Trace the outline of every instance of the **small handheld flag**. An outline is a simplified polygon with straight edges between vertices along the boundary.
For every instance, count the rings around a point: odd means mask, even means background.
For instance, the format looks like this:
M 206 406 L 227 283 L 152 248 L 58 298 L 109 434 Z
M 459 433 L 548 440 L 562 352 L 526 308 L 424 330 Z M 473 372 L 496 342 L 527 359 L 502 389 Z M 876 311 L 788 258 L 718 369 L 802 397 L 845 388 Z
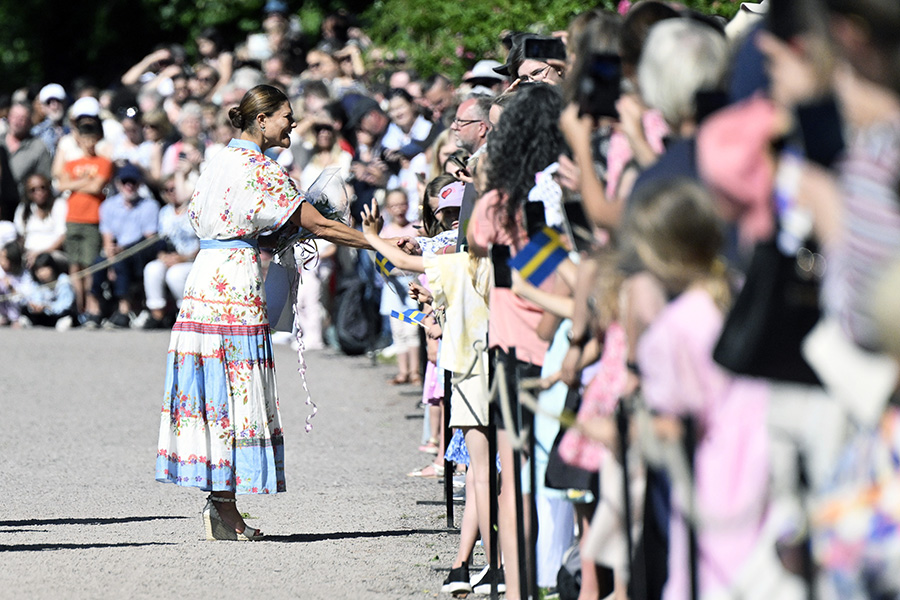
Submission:
M 518 271 L 530 284 L 537 286 L 547 278 L 568 255 L 562 244 L 560 233 L 552 228 L 546 227 L 533 236 L 528 244 L 509 261 L 509 265 Z
M 395 267 L 387 258 L 380 253 L 376 252 L 375 257 L 375 262 L 378 267 L 380 272 L 385 276 L 389 276 L 391 272 Z
M 395 311 L 391 311 L 391 317 L 407 323 L 413 323 L 424 326 L 423 321 L 426 315 L 421 311 L 414 309 L 408 309 L 401 312 Z

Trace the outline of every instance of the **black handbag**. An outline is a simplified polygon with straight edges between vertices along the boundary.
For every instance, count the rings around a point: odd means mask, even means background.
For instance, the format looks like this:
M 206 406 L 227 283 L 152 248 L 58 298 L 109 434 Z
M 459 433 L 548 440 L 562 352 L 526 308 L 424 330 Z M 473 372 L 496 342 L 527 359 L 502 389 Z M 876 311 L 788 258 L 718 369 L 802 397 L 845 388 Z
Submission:
M 552 489 L 565 490 L 591 490 L 596 497 L 599 486 L 599 472 L 585 470 L 565 462 L 559 454 L 559 446 L 566 429 L 560 429 L 548 454 L 548 462 L 545 474 L 545 486 Z M 567 394 L 564 411 L 573 415 L 577 414 L 581 399 L 581 394 L 576 390 L 570 389 Z
M 743 285 L 727 317 L 712 356 L 716 362 L 735 374 L 765 378 L 777 381 L 821 385 L 820 380 L 802 356 L 801 347 L 803 340 L 820 318 L 819 291 L 824 262 L 813 244 L 808 244 L 794 256 L 782 254 L 774 238 L 757 244 Z

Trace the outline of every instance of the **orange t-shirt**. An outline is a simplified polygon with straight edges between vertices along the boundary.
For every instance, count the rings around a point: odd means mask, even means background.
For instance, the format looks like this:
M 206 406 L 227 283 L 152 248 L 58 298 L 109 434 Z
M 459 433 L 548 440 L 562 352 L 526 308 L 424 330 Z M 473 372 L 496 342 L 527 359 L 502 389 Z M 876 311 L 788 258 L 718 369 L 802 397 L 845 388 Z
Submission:
M 99 206 L 105 198 L 104 194 L 91 194 L 76 191 L 71 193 L 67 201 L 68 207 L 67 222 L 91 224 L 99 224 Z M 101 176 L 108 181 L 113 175 L 114 165 L 109 159 L 101 156 L 87 156 L 64 163 L 64 169 L 74 180 L 87 176 Z

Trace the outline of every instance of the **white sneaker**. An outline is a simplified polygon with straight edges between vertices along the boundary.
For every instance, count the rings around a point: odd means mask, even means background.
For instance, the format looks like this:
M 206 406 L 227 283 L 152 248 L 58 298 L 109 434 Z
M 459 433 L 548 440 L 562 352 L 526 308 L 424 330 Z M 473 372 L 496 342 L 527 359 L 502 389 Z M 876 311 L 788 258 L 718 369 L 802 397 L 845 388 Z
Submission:
M 386 347 L 378 351 L 377 352 L 379 356 L 386 358 L 391 358 L 397 355 L 398 351 L 396 347 L 392 343 L 392 345 Z
M 71 316 L 66 315 L 62 317 L 56 322 L 55 327 L 56 331 L 66 331 L 70 329 L 73 324 L 73 320 Z
M 133 329 L 142 329 L 151 316 L 150 311 L 144 308 L 135 318 L 131 319 L 130 326 Z

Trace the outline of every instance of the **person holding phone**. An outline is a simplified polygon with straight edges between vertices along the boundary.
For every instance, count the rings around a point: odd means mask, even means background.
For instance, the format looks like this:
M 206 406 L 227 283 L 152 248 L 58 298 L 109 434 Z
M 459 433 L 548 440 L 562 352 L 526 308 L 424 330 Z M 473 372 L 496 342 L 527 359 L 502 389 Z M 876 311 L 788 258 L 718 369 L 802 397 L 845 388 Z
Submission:
M 565 78 L 566 58 L 566 49 L 562 39 L 555 37 L 533 37 L 524 39 L 524 59 L 518 66 L 517 71 L 518 79 L 522 82 L 541 82 L 553 85 L 560 85 Z

